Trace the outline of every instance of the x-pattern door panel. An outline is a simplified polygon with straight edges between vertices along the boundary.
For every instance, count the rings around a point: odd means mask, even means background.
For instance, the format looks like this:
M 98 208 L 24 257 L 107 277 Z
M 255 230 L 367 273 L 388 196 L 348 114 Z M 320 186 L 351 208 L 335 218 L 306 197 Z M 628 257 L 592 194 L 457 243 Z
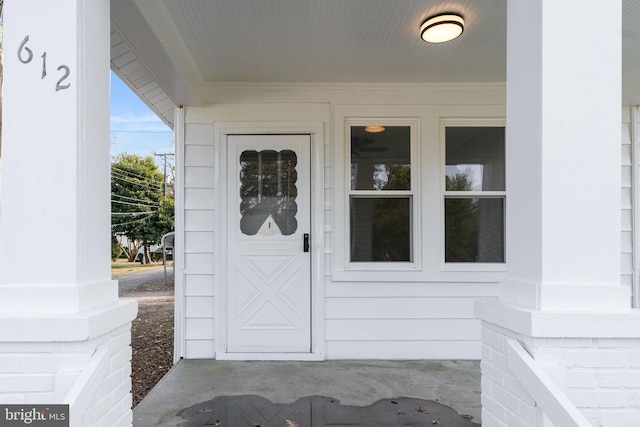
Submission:
M 228 137 L 228 207 L 227 352 L 267 352 L 272 353 L 311 352 L 311 330 L 310 253 L 304 249 L 304 236 L 310 232 L 310 182 L 309 159 L 310 139 L 309 135 L 234 135 Z

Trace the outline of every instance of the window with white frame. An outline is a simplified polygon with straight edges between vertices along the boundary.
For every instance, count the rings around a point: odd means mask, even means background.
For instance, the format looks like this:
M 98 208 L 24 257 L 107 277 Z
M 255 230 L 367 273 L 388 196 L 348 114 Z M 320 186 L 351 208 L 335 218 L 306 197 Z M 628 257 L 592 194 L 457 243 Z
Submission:
M 354 263 L 413 263 L 415 259 L 414 225 L 414 212 L 416 200 L 416 175 L 413 167 L 415 125 L 404 124 L 348 122 L 350 171 L 348 194 L 349 238 L 349 262 Z
M 446 263 L 505 263 L 505 126 L 481 125 L 474 123 L 468 125 L 444 124 L 445 178 L 444 201 L 444 247 Z

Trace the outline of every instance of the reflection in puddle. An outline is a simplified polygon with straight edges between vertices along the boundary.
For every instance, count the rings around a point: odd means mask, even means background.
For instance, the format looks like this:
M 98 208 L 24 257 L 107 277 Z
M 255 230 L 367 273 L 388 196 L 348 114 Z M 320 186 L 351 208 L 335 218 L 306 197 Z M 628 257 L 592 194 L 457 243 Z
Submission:
M 355 426 L 378 427 L 411 426 L 470 427 L 479 425 L 470 421 L 468 416 L 461 416 L 451 408 L 432 401 L 410 398 L 383 399 L 367 407 L 345 406 L 335 399 L 317 396 L 302 398 L 291 404 L 274 403 L 263 397 L 252 395 L 243 396 L 223 396 L 199 403 L 178 413 L 185 421 L 179 427 L 213 426 L 228 427 L 296 427 Z

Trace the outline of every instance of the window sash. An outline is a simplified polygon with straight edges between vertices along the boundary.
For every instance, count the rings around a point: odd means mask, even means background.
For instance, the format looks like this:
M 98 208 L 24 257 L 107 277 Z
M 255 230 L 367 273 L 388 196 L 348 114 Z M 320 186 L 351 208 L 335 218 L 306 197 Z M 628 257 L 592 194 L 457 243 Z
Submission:
M 417 247 L 416 240 L 419 236 L 419 224 L 416 225 L 418 204 L 416 197 L 418 193 L 418 165 L 417 120 L 385 119 L 377 120 L 364 119 L 362 120 L 345 120 L 346 147 L 345 182 L 346 207 L 345 212 L 346 237 L 345 242 L 345 267 L 353 269 L 382 270 L 415 269 L 417 265 Z M 403 158 L 397 164 L 382 158 L 379 164 L 387 164 L 393 166 L 408 166 L 409 171 L 408 188 L 404 189 L 370 188 L 362 189 L 354 189 L 355 187 L 366 188 L 361 185 L 354 185 L 353 179 L 351 135 L 353 126 L 361 127 L 370 125 L 395 126 L 404 126 L 409 128 L 409 159 Z M 353 257 L 354 233 L 359 232 L 354 227 L 352 215 L 352 202 L 361 199 L 379 200 L 408 199 L 407 214 L 408 225 L 400 233 L 408 247 L 403 250 L 404 259 L 395 259 L 392 253 L 388 253 L 387 258 L 375 255 L 368 259 L 364 258 L 358 259 Z M 374 165 L 377 159 L 369 159 Z M 377 250 L 381 248 L 372 248 L 373 253 Z

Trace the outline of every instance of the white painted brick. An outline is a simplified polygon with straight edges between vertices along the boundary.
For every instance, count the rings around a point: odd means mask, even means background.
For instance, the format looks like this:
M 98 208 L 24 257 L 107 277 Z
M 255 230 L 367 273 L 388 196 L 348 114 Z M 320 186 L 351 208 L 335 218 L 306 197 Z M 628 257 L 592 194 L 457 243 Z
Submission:
M 484 326 L 481 331 L 481 339 L 482 343 L 487 345 L 499 352 L 506 354 L 506 337 Z
M 618 349 L 623 348 L 640 348 L 640 339 L 604 339 L 602 338 L 595 341 L 598 348 L 614 348 Z
M 621 366 L 627 366 L 628 358 L 627 351 L 613 350 L 581 351 L 571 351 L 567 353 L 567 362 L 569 367 L 596 368 L 613 368 Z
M 128 427 L 132 426 L 133 420 L 133 412 L 130 410 L 124 413 L 114 424 L 110 426 L 106 425 L 103 427 Z
M 518 410 L 518 414 L 524 422 L 525 425 L 530 426 L 535 425 L 536 422 L 538 409 L 535 402 L 534 402 L 532 398 L 530 403 L 522 402 L 521 400 Z
M 509 362 L 507 356 L 502 353 L 498 352 L 494 350 L 491 355 L 491 359 L 493 366 L 505 372 L 509 372 Z
M 502 420 L 506 419 L 505 418 L 505 408 L 501 403 L 494 399 L 488 396 L 483 395 L 481 399 L 482 407 L 488 411 L 492 414 L 494 418 Z
M 582 408 L 625 408 L 630 406 L 634 402 L 629 392 L 616 390 L 601 390 L 603 389 L 585 390 L 568 390 L 567 394 L 577 407 Z
M 0 392 L 5 393 L 15 393 L 46 392 L 54 390 L 54 377 L 51 375 L 0 375 Z
M 563 349 L 557 349 L 543 348 L 545 349 L 536 348 L 533 352 L 532 356 L 538 364 L 546 366 L 566 366 L 568 363 L 567 350 Z
M 506 414 L 506 418 L 505 420 L 508 426 L 511 427 L 527 427 L 527 425 L 525 424 L 520 416 L 512 412 L 507 410 L 505 414 Z
M 485 360 L 490 362 L 494 362 L 492 360 L 492 349 L 488 345 L 482 344 L 481 347 L 481 360 Z
M 501 405 L 505 407 L 505 409 L 514 413 L 518 412 L 520 401 L 516 396 L 510 393 L 503 388 L 499 387 L 495 387 L 493 391 L 492 398 L 500 402 Z
M 98 425 L 102 427 L 111 427 L 115 425 L 122 416 L 122 411 L 118 404 L 114 406 L 108 412 L 101 417 Z
M 106 344 L 110 350 L 110 355 L 112 355 L 119 350 L 128 346 L 130 346 L 131 342 L 131 333 L 129 328 L 123 333 L 117 335 L 110 339 Z
M 481 376 L 481 389 L 483 394 L 487 394 L 489 396 L 493 396 L 493 392 L 494 384 L 487 376 Z
M 110 371 L 115 371 L 124 366 L 130 362 L 132 357 L 132 348 L 127 346 L 116 354 L 110 358 Z
M 123 381 L 113 389 L 109 397 L 113 402 L 118 402 L 131 391 L 131 379 L 129 378 Z
M 110 393 L 117 386 L 124 381 L 130 380 L 129 373 L 130 375 L 130 363 L 127 368 L 123 367 L 108 375 L 104 380 L 100 386 L 100 389 L 106 394 Z
M 602 413 L 602 409 L 590 408 L 578 408 L 581 413 L 585 416 L 592 426 L 602 426 L 601 421 L 600 423 Z M 616 426 L 611 426 L 614 427 Z
M 71 373 L 60 373 L 56 375 L 54 381 L 56 393 L 57 393 L 60 401 L 65 398 L 67 393 L 72 387 L 80 374 L 79 372 L 75 372 Z
M 626 351 L 627 361 L 626 366 L 634 368 L 639 368 L 640 370 L 640 349 L 630 349 Z
M 572 370 L 567 373 L 567 387 L 572 388 L 594 388 L 598 386 L 598 382 L 597 377 L 595 372 L 591 370 Z
M 534 344 L 537 348 L 542 349 L 548 348 L 552 349 L 567 348 L 591 348 L 597 346 L 597 340 L 590 338 L 569 338 L 571 339 L 563 338 L 536 338 Z
M 84 414 L 83 419 L 89 422 L 96 423 L 112 408 L 113 404 L 112 400 L 106 396 L 102 396 L 103 397 L 92 403 Z
M 3 354 L 0 357 L 0 373 L 17 373 L 24 372 L 25 370 L 24 356 L 20 354 L 11 354 L 7 355 Z
M 501 387 L 503 385 L 504 377 L 504 373 L 489 363 L 483 360 L 481 363 L 481 374 L 488 377 L 492 381 Z
M 495 417 L 492 423 L 492 427 L 510 427 L 501 420 Z
M 599 383 L 602 388 L 631 388 L 640 389 L 640 370 L 613 370 L 611 371 L 599 371 L 598 373 Z
M 39 352 L 45 353 L 54 351 L 54 343 L 25 343 L 3 342 L 2 345 L 2 353 L 34 353 Z
M 0 404 L 20 404 L 25 403 L 25 395 L 7 394 L 0 394 Z
M 486 408 L 482 408 L 481 414 L 482 424 L 483 427 L 492 427 L 493 423 L 493 419 L 495 418 Z
M 510 375 L 504 375 L 504 379 L 503 384 L 505 389 L 519 398 L 522 403 L 531 406 L 535 406 L 535 401 L 520 382 L 514 377 Z
M 57 353 L 50 355 L 28 356 L 25 357 L 26 372 L 41 373 L 47 372 L 56 373 L 62 371 L 82 371 L 91 358 L 87 355 L 81 354 L 65 354 Z
M 53 392 L 47 392 L 45 393 L 27 393 L 25 397 L 25 401 L 31 404 L 49 404 L 57 401 L 58 394 Z
M 610 427 L 638 427 L 640 424 L 640 410 L 623 410 L 619 411 L 605 411 L 600 413 L 598 419 L 600 423 L 599 425 Z

